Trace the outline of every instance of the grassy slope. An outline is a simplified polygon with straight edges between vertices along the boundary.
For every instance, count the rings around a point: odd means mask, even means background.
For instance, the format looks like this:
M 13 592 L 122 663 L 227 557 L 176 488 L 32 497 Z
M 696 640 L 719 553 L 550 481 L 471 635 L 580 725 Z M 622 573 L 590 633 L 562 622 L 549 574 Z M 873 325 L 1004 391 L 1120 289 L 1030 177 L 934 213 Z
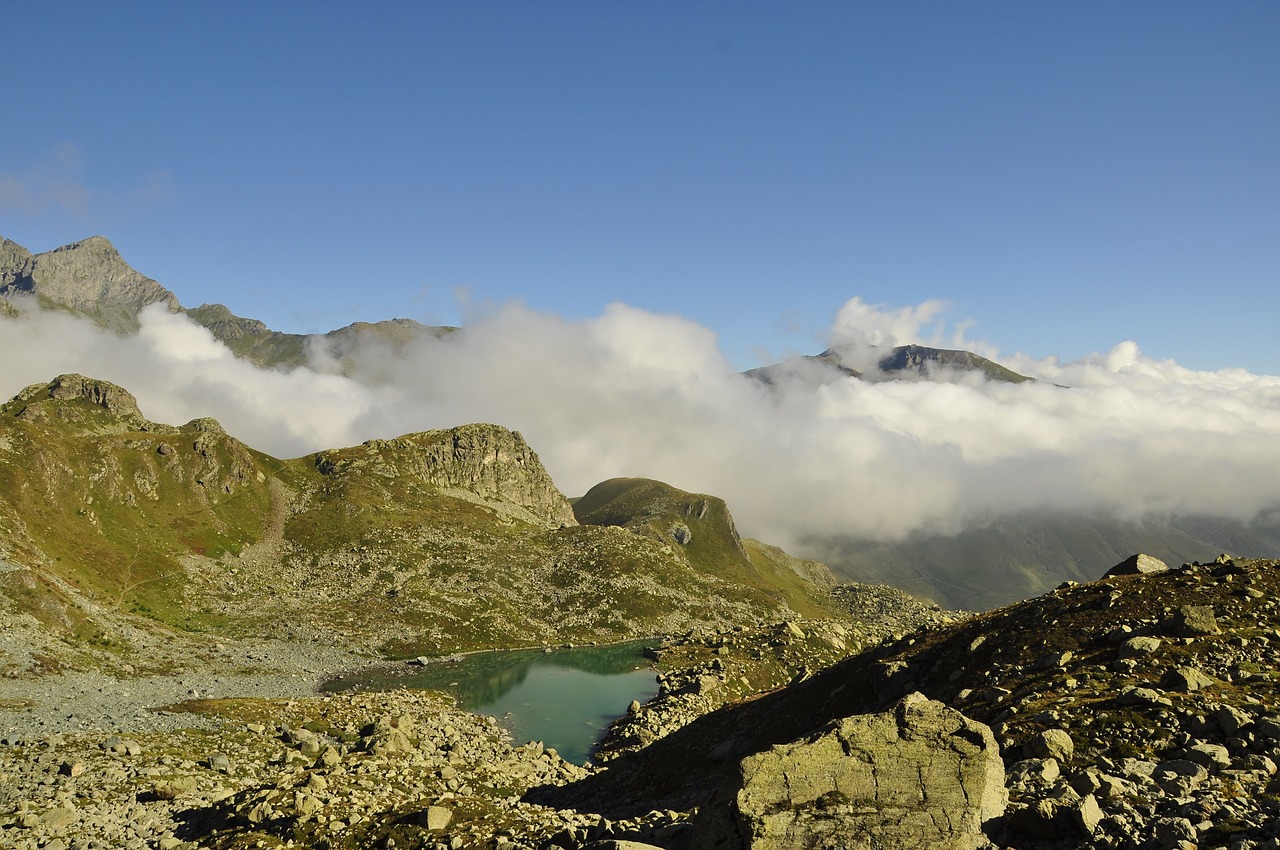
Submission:
M 40 564 L 48 573 L 96 602 L 116 609 L 137 611 L 175 625 L 183 619 L 180 600 L 186 580 L 179 557 L 193 552 L 214 557 L 237 549 L 260 532 L 266 504 L 256 478 L 277 464 L 224 434 L 187 429 L 158 432 L 127 430 L 119 418 L 83 398 L 36 405 L 5 405 L 0 416 L 0 439 L 6 462 L 0 464 L 0 486 L 12 560 Z
M 825 571 L 820 565 L 796 560 L 777 549 L 752 540 L 740 540 L 726 503 L 717 497 L 686 492 L 651 479 L 615 478 L 597 485 L 573 505 L 576 517 L 585 525 L 624 527 L 640 536 L 680 548 L 698 572 L 756 590 L 765 598 L 784 604 L 803 616 L 830 616 L 833 610 L 813 577 L 822 578 Z
M 785 603 L 801 613 L 821 612 L 820 593 L 766 547 L 737 548 L 731 520 L 721 501 L 698 496 L 704 515 L 684 517 L 695 538 L 687 547 L 613 528 L 590 526 L 558 528 L 521 519 L 521 512 L 436 487 L 401 471 L 414 467 L 415 440 L 394 441 L 375 465 L 320 463 L 317 456 L 284 461 L 255 452 L 204 419 L 177 429 L 114 413 L 89 400 L 40 397 L 0 407 L 0 556 L 22 568 L 4 573 L 0 588 L 9 610 L 32 615 L 75 640 L 100 634 L 93 609 L 137 615 L 190 632 L 322 640 L 403 656 L 488 648 L 595 642 L 777 618 Z

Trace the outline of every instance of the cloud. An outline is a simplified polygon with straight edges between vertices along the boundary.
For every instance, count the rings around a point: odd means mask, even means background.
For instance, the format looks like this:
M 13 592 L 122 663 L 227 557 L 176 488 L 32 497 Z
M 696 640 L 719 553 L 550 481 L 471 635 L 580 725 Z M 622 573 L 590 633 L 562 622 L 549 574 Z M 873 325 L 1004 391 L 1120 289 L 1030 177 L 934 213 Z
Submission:
M 833 380 L 827 384 L 766 387 L 733 371 L 709 330 L 687 319 L 614 304 L 597 317 L 571 321 L 511 303 L 472 316 L 463 331 L 441 339 L 421 338 L 399 353 L 375 344 L 352 353 L 345 378 L 318 346 L 310 368 L 268 373 L 235 358 L 203 329 L 156 306 L 144 311 L 139 335 L 120 339 L 63 315 L 38 313 L 0 325 L 0 354 L 8 365 L 0 389 L 6 395 L 62 372 L 79 371 L 117 382 L 133 391 L 149 418 L 176 423 L 211 415 L 251 445 L 281 457 L 472 421 L 493 421 L 524 432 L 564 492 L 574 496 L 613 476 L 651 477 L 727 499 L 744 533 L 787 546 L 813 535 L 842 534 L 892 539 L 917 531 L 950 531 L 1027 508 L 1097 513 L 1130 518 L 1173 512 L 1246 519 L 1280 508 L 1280 379 L 1236 370 L 1197 372 L 1145 357 L 1132 341 L 1073 363 L 1010 356 L 1002 362 L 1041 381 L 1026 383 Z M 876 308 L 854 299 L 836 316 L 831 337 L 862 346 L 963 341 L 964 329 L 945 326 L 937 302 L 901 309 Z
M 18 319 L 0 320 L 0 356 L 6 364 L 0 392 L 6 400 L 28 385 L 47 382 L 59 374 L 74 372 L 117 383 L 136 395 L 144 415 L 153 420 L 178 425 L 199 417 L 214 416 L 230 432 L 252 446 L 283 456 L 302 455 L 324 445 L 351 443 L 353 421 L 371 401 L 375 392 L 347 379 L 303 369 L 287 373 L 261 370 L 235 356 L 209 333 L 180 314 L 171 314 L 161 305 L 151 305 L 140 314 L 141 328 L 136 336 L 123 337 L 101 330 L 86 320 L 34 308 L 23 299 L 17 301 L 23 312 Z
M 171 201 L 173 176 L 169 171 L 159 169 L 140 175 L 135 186 L 121 190 L 111 190 L 93 186 L 84 178 L 85 158 L 79 147 L 69 142 L 62 142 L 56 146 L 46 159 L 27 168 L 0 171 L 0 214 L 13 214 L 29 217 L 50 215 L 65 217 L 82 225 L 108 221 L 122 210 L 155 208 L 167 205 Z
M 44 162 L 25 170 L 0 172 L 0 212 L 28 215 L 37 215 L 53 210 L 78 218 L 85 216 L 90 193 L 81 178 L 82 157 L 77 147 L 69 143 L 62 143 L 56 147 L 51 156 Z

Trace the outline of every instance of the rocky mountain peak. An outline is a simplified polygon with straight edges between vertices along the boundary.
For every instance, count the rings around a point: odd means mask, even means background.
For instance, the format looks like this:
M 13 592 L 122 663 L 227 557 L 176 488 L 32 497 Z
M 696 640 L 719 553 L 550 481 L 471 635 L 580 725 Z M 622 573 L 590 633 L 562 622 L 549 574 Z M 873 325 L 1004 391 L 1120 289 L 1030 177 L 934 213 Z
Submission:
M 84 399 L 120 418 L 143 419 L 135 397 L 128 391 L 108 381 L 90 378 L 77 374 L 63 374 L 47 384 L 38 384 L 27 387 L 16 396 L 12 401 L 24 406 L 42 399 L 69 400 Z
M 25 279 L 29 276 L 34 256 L 22 246 L 5 238 L 0 237 L 0 293 L 4 292 L 19 278 Z
M 181 309 L 176 296 L 163 286 L 133 269 L 105 237 L 94 236 L 41 254 L 32 255 L 23 248 L 7 240 L 0 244 L 0 297 L 35 296 L 42 306 L 53 307 L 92 318 L 100 324 L 117 332 L 128 333 L 138 328 L 137 312 L 153 303 L 162 303 L 172 312 Z
M 89 237 L 54 249 L 50 253 L 84 252 L 100 255 L 113 255 L 119 258 L 119 253 L 113 244 L 105 237 L 101 235 L 94 235 Z
M 379 475 L 411 478 L 439 487 L 467 493 L 485 500 L 518 507 L 527 512 L 529 520 L 555 527 L 577 525 L 573 510 L 565 496 L 556 488 L 537 455 L 519 433 L 496 425 L 477 423 L 449 429 L 410 434 L 391 440 L 370 440 L 358 447 L 320 452 L 315 459 L 317 469 L 324 475 L 338 476 L 368 472 Z

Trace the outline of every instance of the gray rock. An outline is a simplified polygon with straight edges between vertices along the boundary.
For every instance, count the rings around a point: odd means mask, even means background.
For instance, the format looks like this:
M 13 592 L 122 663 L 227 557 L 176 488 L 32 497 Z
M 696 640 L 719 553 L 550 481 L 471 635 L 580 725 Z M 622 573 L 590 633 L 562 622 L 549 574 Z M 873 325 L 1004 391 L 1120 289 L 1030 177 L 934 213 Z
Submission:
M 1104 818 L 1104 814 L 1095 797 L 1091 793 L 1082 798 L 1081 802 L 1072 809 L 1072 818 L 1075 826 L 1079 832 L 1086 836 L 1092 836 L 1098 829 Z
M 1007 776 L 1007 783 L 1011 785 L 1025 785 L 1031 787 L 1045 787 L 1056 781 L 1061 775 L 1059 762 L 1053 758 L 1032 758 L 1016 762 L 1009 766 Z
M 431 831 L 435 831 L 442 830 L 447 827 L 452 818 L 452 811 L 447 808 L 439 806 L 429 806 L 425 812 L 424 821 L 424 826 Z
M 1066 731 L 1059 729 L 1049 729 L 1039 734 L 1027 744 L 1028 754 L 1036 758 L 1053 759 L 1060 763 L 1070 762 L 1074 754 L 1074 742 Z
M 1141 636 L 1127 639 L 1121 646 L 1117 656 L 1122 659 L 1139 657 L 1151 654 L 1158 650 L 1163 643 L 1159 638 L 1147 636 Z
M 1185 796 L 1193 789 L 1200 785 L 1209 775 L 1205 767 L 1195 762 L 1184 759 L 1174 759 L 1160 763 L 1152 775 L 1157 784 L 1169 795 L 1177 797 Z
M 1234 736 L 1238 734 L 1241 729 L 1252 722 L 1251 716 L 1236 707 L 1224 705 L 1215 710 L 1213 718 L 1225 735 Z
M 1185 759 L 1201 765 L 1212 772 L 1229 768 L 1231 764 L 1230 754 L 1226 746 L 1205 742 L 1189 746 L 1185 752 Z
M 1218 624 L 1212 606 L 1184 605 L 1176 609 L 1171 617 L 1165 622 L 1164 627 L 1179 637 L 1195 637 L 1214 634 L 1219 634 L 1221 630 Z
M 1254 722 L 1253 727 L 1255 735 L 1258 739 L 1273 743 L 1280 742 L 1280 719 L 1273 717 L 1260 717 Z
M 1214 684 L 1215 680 L 1196 668 L 1180 666 L 1169 670 L 1162 679 L 1161 685 L 1164 689 L 1182 692 L 1194 692 Z
M 1121 691 L 1117 698 L 1117 702 L 1122 705 L 1133 706 L 1171 706 L 1172 702 L 1154 689 L 1134 686 L 1130 686 Z
M 161 800 L 173 800 L 194 794 L 198 786 L 196 778 L 192 776 L 179 776 L 159 782 L 154 786 L 153 791 L 157 798 Z
M 1197 835 L 1195 828 L 1190 819 L 1178 817 L 1160 818 L 1154 825 L 1154 836 L 1159 847 L 1163 850 L 1171 850 L 1180 846 L 1181 842 L 1190 842 L 1194 845 Z
M 1165 562 L 1153 556 L 1140 553 L 1131 556 L 1110 569 L 1104 574 L 1104 578 L 1112 576 L 1159 573 L 1169 571 L 1169 567 Z
M 781 745 L 743 760 L 736 774 L 694 823 L 693 848 L 747 848 L 765 850 L 812 846 L 916 850 L 920 847 L 972 849 L 986 844 L 982 823 L 1003 813 L 1007 802 L 1002 761 L 991 730 L 941 703 L 913 693 L 888 712 L 843 718 L 807 740 Z

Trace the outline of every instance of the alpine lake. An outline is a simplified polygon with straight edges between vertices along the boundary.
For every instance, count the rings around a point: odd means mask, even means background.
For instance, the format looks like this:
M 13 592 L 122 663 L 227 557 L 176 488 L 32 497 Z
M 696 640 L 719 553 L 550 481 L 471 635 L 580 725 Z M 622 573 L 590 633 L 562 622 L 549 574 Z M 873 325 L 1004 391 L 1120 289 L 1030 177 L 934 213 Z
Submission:
M 517 742 L 540 741 L 569 761 L 583 765 L 613 720 L 623 715 L 633 699 L 644 703 L 658 692 L 656 676 L 644 654 L 645 640 L 604 646 L 547 650 L 540 649 L 484 652 L 453 658 L 427 661 L 420 666 L 399 665 L 351 674 L 324 683 L 323 692 L 412 688 L 445 692 L 455 697 L 462 709 L 495 717 Z

